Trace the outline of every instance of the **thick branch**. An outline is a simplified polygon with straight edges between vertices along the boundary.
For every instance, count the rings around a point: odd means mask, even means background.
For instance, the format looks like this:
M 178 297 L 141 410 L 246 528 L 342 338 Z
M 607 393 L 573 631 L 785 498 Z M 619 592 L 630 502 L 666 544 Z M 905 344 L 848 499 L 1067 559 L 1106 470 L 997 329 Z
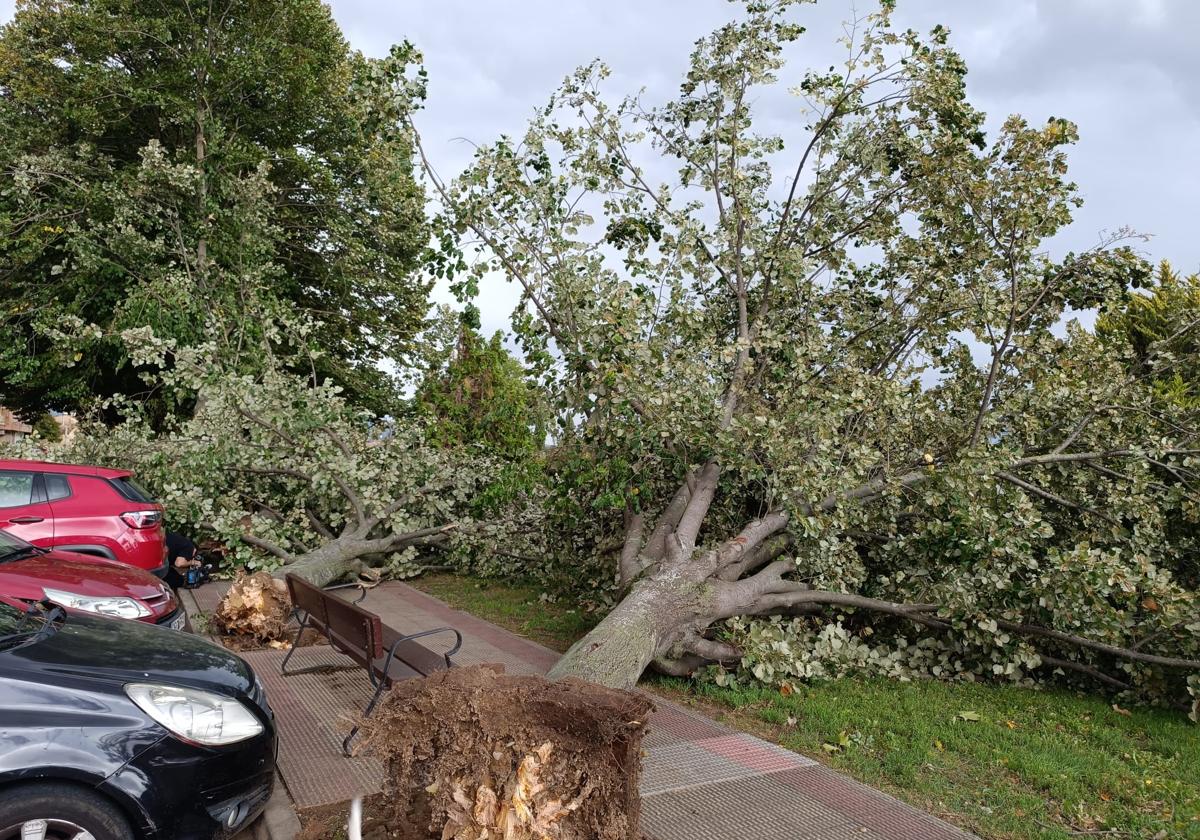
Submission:
M 1007 631 L 1024 635 L 1042 637 L 1112 655 L 1119 658 L 1176 668 L 1191 669 L 1200 669 L 1200 661 L 1155 655 L 1091 640 L 1045 627 L 1002 620 L 997 620 L 998 627 Z
M 763 615 L 784 611 L 794 606 L 813 605 L 839 606 L 884 613 L 907 619 L 919 624 L 940 629 L 950 629 L 950 624 L 928 615 L 938 610 L 938 604 L 908 604 L 885 601 L 856 594 L 804 589 L 800 584 L 794 584 L 792 589 L 769 594 L 752 603 L 744 605 L 741 613 Z M 733 612 L 721 617 L 731 617 L 740 613 Z
M 1124 691 L 1132 687 L 1128 684 L 1085 664 L 1046 655 L 1038 653 L 1044 667 L 1050 667 L 1073 671 L 1084 674 L 1113 688 Z
M 644 516 L 639 512 L 635 512 L 627 507 L 625 514 L 625 537 L 619 563 L 619 573 L 621 585 L 626 585 L 641 571 L 642 567 L 639 557 L 642 543 L 644 528 Z
M 731 663 L 740 660 L 743 652 L 734 645 L 706 638 L 695 633 L 684 640 L 683 646 L 686 651 L 713 662 Z
M 328 540 L 332 540 L 336 538 L 332 531 L 317 514 L 311 507 L 305 506 L 305 515 L 310 525 L 319 535 Z
M 755 570 L 779 557 L 792 546 L 793 541 L 790 535 L 785 534 L 769 538 L 755 549 L 744 554 L 741 560 L 726 565 L 717 575 L 719 579 L 727 581 L 736 581 L 744 575 Z
M 656 523 L 655 527 L 646 543 L 644 554 L 650 561 L 659 561 L 665 556 L 668 538 L 677 526 L 682 515 L 691 497 L 691 486 L 694 478 L 689 474 L 686 480 L 681 484 Z
M 753 553 L 769 538 L 787 526 L 789 518 L 784 511 L 773 511 L 747 524 L 740 533 L 711 554 L 711 571 L 726 570 L 730 565 L 744 566 L 748 556 Z M 740 572 L 730 579 L 735 580 L 740 576 Z
M 272 542 L 249 533 L 239 533 L 239 539 L 243 542 L 266 552 L 284 561 L 285 564 L 295 561 L 295 556 Z M 210 522 L 200 522 L 197 527 L 220 534 L 218 529 Z
M 352 509 L 355 521 L 359 527 L 374 525 L 367 518 L 361 497 L 355 492 L 343 478 L 335 473 L 331 473 L 334 482 Z M 349 523 L 346 530 L 350 530 Z
M 690 557 L 695 547 L 696 540 L 704 519 L 707 514 L 717 490 L 720 473 L 720 468 L 715 460 L 710 460 L 699 473 L 690 499 L 680 518 L 675 534 L 679 549 L 684 557 Z
M 248 533 L 243 533 L 239 535 L 242 542 L 260 549 L 281 559 L 286 563 L 294 562 L 295 556 L 269 541 Z
M 656 670 L 665 675 L 683 678 L 693 676 L 697 670 L 711 664 L 711 660 L 692 654 L 686 654 L 677 658 L 660 657 L 653 660 L 653 665 Z

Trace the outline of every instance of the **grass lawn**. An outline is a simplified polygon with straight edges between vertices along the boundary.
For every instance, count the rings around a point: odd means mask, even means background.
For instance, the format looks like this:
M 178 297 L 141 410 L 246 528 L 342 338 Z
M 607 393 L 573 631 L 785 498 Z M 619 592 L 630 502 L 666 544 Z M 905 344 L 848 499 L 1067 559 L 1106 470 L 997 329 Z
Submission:
M 1134 708 L 1125 714 L 1114 710 L 1108 700 L 1059 691 L 1035 691 L 1006 686 L 853 679 L 799 686 L 789 695 L 768 687 L 726 688 L 662 678 L 649 678 L 644 687 L 682 703 L 698 705 L 724 722 L 814 758 L 990 840 L 1076 840 L 1086 838 L 1155 840 L 1200 839 L 1200 729 L 1181 713 Z M 540 600 L 538 587 L 439 575 L 410 582 L 445 602 L 561 651 L 593 625 L 597 617 Z
M 1200 838 L 1200 730 L 1180 713 L 1134 709 L 1127 715 L 1116 712 L 1106 700 L 1057 691 L 1037 691 L 1005 686 L 853 679 L 798 686 L 789 696 L 763 686 L 728 689 L 661 678 L 652 682 L 675 700 L 698 702 L 724 722 L 815 758 L 855 778 L 986 837 L 993 838 Z
M 541 601 L 542 590 L 537 585 L 469 578 L 447 574 L 431 574 L 405 581 L 410 585 L 456 608 L 493 623 L 559 652 L 564 651 L 598 622 L 601 616 L 580 611 L 565 604 Z

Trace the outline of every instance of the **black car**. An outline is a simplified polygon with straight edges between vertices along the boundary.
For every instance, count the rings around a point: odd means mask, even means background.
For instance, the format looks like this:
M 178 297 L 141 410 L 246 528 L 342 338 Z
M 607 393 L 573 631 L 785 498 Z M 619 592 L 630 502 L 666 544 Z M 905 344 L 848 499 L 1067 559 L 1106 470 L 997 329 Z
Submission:
M 70 614 L 50 604 L 34 607 L 0 596 L 0 840 L 206 840 L 233 835 L 261 812 L 272 790 L 277 743 L 273 717 L 260 684 L 244 660 L 200 637 L 135 621 Z

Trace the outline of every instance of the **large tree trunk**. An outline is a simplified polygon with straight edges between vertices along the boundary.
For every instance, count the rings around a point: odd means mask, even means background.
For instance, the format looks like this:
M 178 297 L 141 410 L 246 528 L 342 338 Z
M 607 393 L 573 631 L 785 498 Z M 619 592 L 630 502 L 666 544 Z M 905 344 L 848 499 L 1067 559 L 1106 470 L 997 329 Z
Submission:
M 652 661 L 667 655 L 683 639 L 709 625 L 714 609 L 714 594 L 709 584 L 688 580 L 679 574 L 646 578 L 634 584 L 627 595 L 601 623 L 568 650 L 549 673 L 552 679 L 573 676 L 613 688 L 632 688 Z
M 304 554 L 293 555 L 270 542 L 247 533 L 242 535 L 242 540 L 283 560 L 284 564 L 274 572 L 276 578 L 280 578 L 290 573 L 306 579 L 315 586 L 323 587 L 342 579 L 367 567 L 365 558 L 391 553 L 415 545 L 435 545 L 445 542 L 456 525 L 450 524 L 399 534 L 391 534 L 373 538 L 363 535 L 375 527 L 373 523 L 367 527 L 345 532 L 341 535 Z
M 275 577 L 280 578 L 289 573 L 305 579 L 317 587 L 324 587 L 333 583 L 364 567 L 361 557 L 372 552 L 362 545 L 363 541 L 350 541 L 339 539 L 325 544 L 314 550 L 298 556 L 291 562 L 276 570 Z
M 670 673 L 686 673 L 705 662 L 735 660 L 740 654 L 734 647 L 705 635 L 715 623 L 732 616 L 754 611 L 756 602 L 762 597 L 805 588 L 782 577 L 794 568 L 790 562 L 773 562 L 788 545 L 779 535 L 787 526 L 788 515 L 774 511 L 747 524 L 740 533 L 715 548 L 697 548 L 696 539 L 714 496 L 721 469 L 711 461 L 689 474 L 657 518 L 652 530 L 646 534 L 644 516 L 628 514 L 619 571 L 627 590 L 625 597 L 602 622 L 569 650 L 549 673 L 554 678 L 573 676 L 615 688 L 632 688 L 651 662 Z

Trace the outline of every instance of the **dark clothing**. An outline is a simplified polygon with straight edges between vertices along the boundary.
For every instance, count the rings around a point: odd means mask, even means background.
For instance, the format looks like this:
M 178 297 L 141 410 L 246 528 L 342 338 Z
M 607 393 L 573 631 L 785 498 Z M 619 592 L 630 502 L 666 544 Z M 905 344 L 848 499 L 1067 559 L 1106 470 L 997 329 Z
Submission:
M 163 579 L 174 589 L 184 586 L 186 570 L 182 573 L 176 565 L 176 560 L 181 557 L 191 561 L 197 554 L 197 547 L 190 539 L 183 535 L 175 532 L 167 532 L 166 541 L 168 570 Z

